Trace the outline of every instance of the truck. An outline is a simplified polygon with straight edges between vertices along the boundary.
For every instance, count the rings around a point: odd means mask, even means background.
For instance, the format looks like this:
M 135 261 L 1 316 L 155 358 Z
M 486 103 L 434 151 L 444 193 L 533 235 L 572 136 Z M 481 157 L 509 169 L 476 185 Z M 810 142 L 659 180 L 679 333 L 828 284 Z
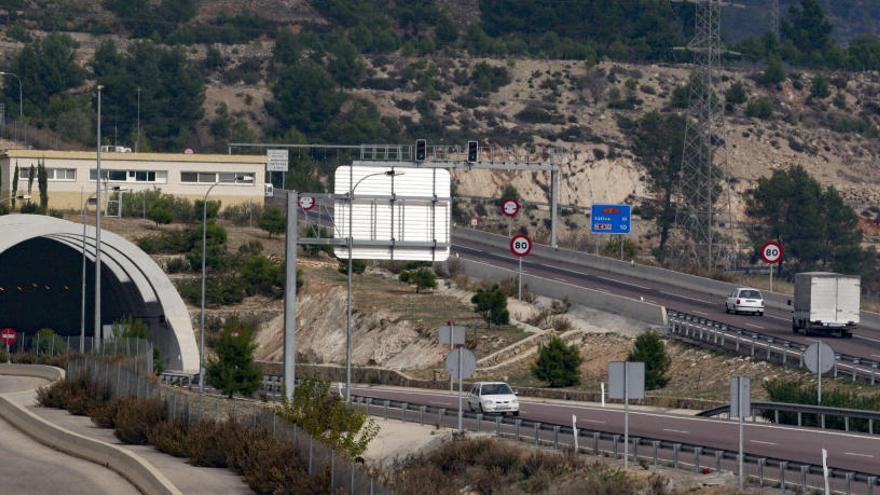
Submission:
M 860 318 L 860 277 L 826 272 L 806 272 L 796 274 L 794 284 L 794 302 L 792 314 L 792 330 L 794 334 L 803 331 L 806 336 L 812 333 L 847 338 L 852 337 L 853 330 L 857 328 Z

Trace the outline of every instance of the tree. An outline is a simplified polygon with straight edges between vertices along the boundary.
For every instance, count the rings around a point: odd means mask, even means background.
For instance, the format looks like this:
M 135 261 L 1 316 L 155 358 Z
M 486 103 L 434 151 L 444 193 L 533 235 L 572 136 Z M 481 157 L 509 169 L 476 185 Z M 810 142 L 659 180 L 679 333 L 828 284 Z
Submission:
M 831 94 L 830 89 L 828 82 L 821 74 L 817 74 L 812 81 L 810 95 L 812 98 L 816 98 L 820 99 L 828 97 Z
M 214 222 L 209 222 L 205 236 L 206 248 L 206 266 L 215 269 L 223 269 L 227 263 L 227 243 L 228 235 L 226 229 Z M 202 248 L 203 226 L 201 224 L 193 234 L 193 242 L 192 247 L 186 255 L 187 259 L 192 267 L 201 267 L 203 250 Z
M 219 215 L 221 205 L 221 201 L 208 201 L 207 217 L 208 221 L 216 219 Z M 194 213 L 196 218 L 200 221 L 204 218 L 205 211 L 203 211 L 205 200 L 195 200 L 194 205 Z
M 637 336 L 634 346 L 627 359 L 628 361 L 641 362 L 645 362 L 645 385 L 647 389 L 652 390 L 665 386 L 669 379 L 667 373 L 671 364 L 671 359 L 668 355 L 663 341 L 657 333 L 650 331 Z
M 831 36 L 833 25 L 826 17 L 818 0 L 801 0 L 800 7 L 793 5 L 789 8 L 787 19 L 783 20 L 780 27 L 782 39 L 790 41 L 802 54 L 812 55 L 816 52 L 821 54 L 827 51 L 833 44 Z
M 768 97 L 764 96 L 750 100 L 745 111 L 746 117 L 767 120 L 773 117 L 773 101 Z
M 303 59 L 281 69 L 276 80 L 272 86 L 273 99 L 266 102 L 266 110 L 278 123 L 281 131 L 293 127 L 308 135 L 321 133 L 339 112 L 343 98 L 330 74 L 320 65 L 310 59 Z
M 352 259 L 352 274 L 362 274 L 365 272 L 367 265 L 366 261 L 361 259 Z M 348 271 L 348 265 L 347 260 L 340 260 L 338 269 L 339 273 L 347 275 Z
M 157 226 L 169 224 L 174 220 L 174 214 L 170 206 L 163 202 L 158 202 L 151 205 L 149 208 L 147 216 L 151 221 L 155 222 Z
M 18 189 L 19 185 L 20 175 L 19 166 L 16 160 L 16 163 L 13 175 L 12 190 L 12 197 L 10 201 L 12 210 L 14 210 L 16 205 L 16 197 L 18 194 Z
M 267 256 L 258 255 L 250 257 L 243 262 L 239 270 L 240 276 L 247 286 L 247 291 L 250 296 L 258 293 L 271 297 L 279 297 L 283 294 L 283 290 L 285 282 L 285 275 L 284 268 L 278 263 L 273 263 Z
M 509 183 L 503 187 L 500 197 L 501 202 L 511 199 L 515 200 L 520 201 L 520 195 L 516 187 Z
M 270 240 L 274 235 L 284 233 L 286 230 L 286 218 L 283 212 L 279 208 L 271 207 L 264 210 L 259 222 L 259 226 L 269 234 Z
M 132 338 L 145 340 L 149 339 L 150 329 L 148 325 L 141 320 L 135 318 L 131 315 L 127 314 L 115 321 L 112 326 L 112 334 L 114 338 Z
M 45 215 L 48 210 L 48 203 L 49 199 L 48 194 L 48 176 L 44 161 L 40 161 L 37 166 L 38 186 L 40 197 L 40 212 Z
M 538 359 L 531 369 L 532 374 L 538 379 L 548 383 L 550 387 L 567 387 L 579 384 L 581 379 L 579 368 L 582 362 L 582 358 L 579 350 L 575 344 L 567 345 L 563 340 L 556 336 L 552 336 L 546 345 L 540 345 L 538 352 Z
M 36 169 L 35 167 L 32 163 L 29 168 L 28 179 L 28 195 L 32 195 L 32 187 L 37 174 L 36 173 Z
M 216 356 L 209 359 L 206 367 L 207 377 L 207 383 L 223 392 L 230 398 L 236 393 L 248 396 L 258 390 L 262 381 L 262 372 L 254 361 L 253 355 L 256 345 L 253 340 L 253 335 L 251 329 L 239 327 L 227 327 L 222 330 L 214 350 Z
M 659 251 L 663 251 L 669 238 L 671 228 L 675 220 L 676 204 L 674 200 L 678 187 L 684 143 L 685 121 L 683 117 L 672 114 L 664 115 L 654 111 L 639 120 L 635 129 L 631 134 L 631 148 L 639 164 L 646 168 L 648 187 L 655 199 L 644 204 L 642 208 L 644 217 L 655 219 L 660 236 Z
M 433 289 L 437 287 L 437 278 L 433 271 L 427 268 L 421 268 L 411 271 L 403 271 L 400 275 L 400 280 L 403 282 L 415 285 L 417 294 L 426 289 Z
M 474 311 L 480 314 L 487 323 L 487 325 L 490 329 L 492 324 L 500 325 L 509 323 L 510 317 L 507 307 L 507 299 L 497 284 L 488 289 L 478 288 L 471 299 L 471 303 L 474 304 Z
M 283 397 L 283 403 L 275 410 L 279 416 L 294 423 L 324 444 L 351 459 L 357 458 L 365 452 L 369 444 L 379 432 L 379 428 L 373 420 L 369 418 L 364 410 L 348 404 L 340 398 L 330 394 L 330 383 L 320 381 L 312 377 L 308 377 L 295 388 L 293 400 Z
M 774 55 L 770 57 L 767 62 L 767 66 L 760 78 L 761 83 L 766 86 L 778 86 L 785 80 L 786 74 L 779 57 Z
M 731 109 L 738 105 L 745 103 L 748 100 L 745 86 L 742 81 L 737 81 L 729 87 L 725 92 L 725 102 Z
M 749 236 L 756 251 L 761 244 L 768 240 L 780 240 L 786 248 L 780 271 L 789 266 L 795 271 L 828 270 L 849 273 L 862 273 L 868 283 L 876 277 L 875 262 L 872 254 L 861 247 L 862 235 L 855 212 L 846 204 L 834 187 L 825 188 L 801 166 L 795 166 L 785 170 L 775 170 L 770 178 L 759 178 L 756 187 L 747 193 L 746 212 L 751 218 Z
M 196 67 L 189 63 L 181 49 L 162 47 L 150 41 L 139 41 L 130 45 L 125 53 L 120 52 L 114 42 L 103 42 L 96 51 L 93 66 L 97 81 L 105 86 L 104 113 L 118 116 L 111 122 L 107 120 L 107 125 L 118 126 L 121 135 L 134 135 L 137 121 L 137 98 L 131 97 L 140 89 L 142 102 L 150 102 L 140 107 L 141 139 L 147 136 L 152 146 L 159 150 L 180 150 L 191 144 L 197 123 L 203 117 L 204 81 Z
M 51 97 L 81 85 L 85 78 L 85 72 L 76 61 L 75 56 L 78 43 L 68 35 L 51 33 L 44 38 L 38 38 L 26 45 L 13 60 L 8 71 L 19 76 L 23 90 L 23 111 L 24 115 L 44 117 Z M 7 84 L 3 88 L 7 108 L 17 108 L 19 101 L 19 84 Z

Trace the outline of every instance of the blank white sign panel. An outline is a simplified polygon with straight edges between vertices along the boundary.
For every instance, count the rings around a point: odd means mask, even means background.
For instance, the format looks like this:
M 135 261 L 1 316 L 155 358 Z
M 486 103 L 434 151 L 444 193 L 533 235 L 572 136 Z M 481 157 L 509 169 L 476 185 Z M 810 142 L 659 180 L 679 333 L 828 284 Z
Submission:
M 334 194 L 347 195 L 351 187 L 355 185 L 351 232 L 356 246 L 359 241 L 374 241 L 419 242 L 443 244 L 445 247 L 354 247 L 352 254 L 354 259 L 444 261 L 449 257 L 451 226 L 451 176 L 446 169 L 394 167 L 393 172 L 400 175 L 390 176 L 384 173 L 391 172 L 392 168 L 351 166 L 340 166 L 335 171 Z M 347 239 L 349 235 L 349 206 L 346 200 L 336 200 L 334 206 L 335 238 Z M 348 257 L 348 249 L 344 246 L 335 246 L 334 255 L 344 259 Z M 398 198 L 392 204 L 388 199 L 394 194 Z

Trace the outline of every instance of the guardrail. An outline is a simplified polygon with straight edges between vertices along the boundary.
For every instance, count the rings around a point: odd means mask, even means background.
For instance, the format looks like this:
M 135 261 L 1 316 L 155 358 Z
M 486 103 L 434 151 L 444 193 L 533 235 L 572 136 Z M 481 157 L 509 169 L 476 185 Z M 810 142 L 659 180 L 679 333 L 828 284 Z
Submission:
M 491 416 L 465 411 L 463 425 L 467 429 L 479 432 L 494 432 L 495 435 L 564 450 L 575 449 L 582 453 L 623 458 L 622 434 L 590 428 L 577 428 L 577 442 L 572 425 L 562 425 L 504 416 Z M 724 471 L 736 472 L 738 453 L 724 449 L 644 437 L 630 436 L 630 457 L 643 465 L 666 466 L 691 469 L 697 472 Z M 805 494 L 823 485 L 822 466 L 812 464 L 746 454 L 744 460 L 747 478 L 761 486 L 798 489 Z M 369 414 L 423 424 L 454 427 L 458 416 L 457 409 L 433 406 L 425 404 L 375 398 L 352 393 L 352 400 L 365 408 Z M 858 493 L 873 494 L 878 484 L 878 475 L 839 469 L 828 469 L 833 491 L 847 494 Z
M 874 411 L 831 407 L 806 404 L 798 404 L 757 401 L 752 401 L 749 416 L 754 417 L 759 415 L 775 423 L 802 426 L 817 426 L 821 428 L 837 429 L 847 431 L 860 431 L 875 434 L 875 421 L 880 421 L 880 412 Z M 703 417 L 711 417 L 729 413 L 731 405 L 727 404 L 703 411 L 696 415 Z
M 667 309 L 668 322 L 666 328 L 669 335 L 680 340 L 699 345 L 759 358 L 785 366 L 801 369 L 805 369 L 803 354 L 807 346 L 801 343 L 737 327 L 705 318 Z M 853 382 L 861 381 L 875 385 L 880 381 L 880 362 L 841 353 L 835 353 L 835 364 L 832 370 L 834 378 L 849 379 Z

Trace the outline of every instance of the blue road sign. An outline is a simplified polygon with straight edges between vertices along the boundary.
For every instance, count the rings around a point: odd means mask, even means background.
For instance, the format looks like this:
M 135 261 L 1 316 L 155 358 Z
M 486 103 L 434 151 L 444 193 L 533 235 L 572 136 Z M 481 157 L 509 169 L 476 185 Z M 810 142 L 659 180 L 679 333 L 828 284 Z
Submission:
M 630 234 L 631 230 L 631 206 L 624 204 L 593 204 L 591 208 L 591 233 L 598 234 Z

